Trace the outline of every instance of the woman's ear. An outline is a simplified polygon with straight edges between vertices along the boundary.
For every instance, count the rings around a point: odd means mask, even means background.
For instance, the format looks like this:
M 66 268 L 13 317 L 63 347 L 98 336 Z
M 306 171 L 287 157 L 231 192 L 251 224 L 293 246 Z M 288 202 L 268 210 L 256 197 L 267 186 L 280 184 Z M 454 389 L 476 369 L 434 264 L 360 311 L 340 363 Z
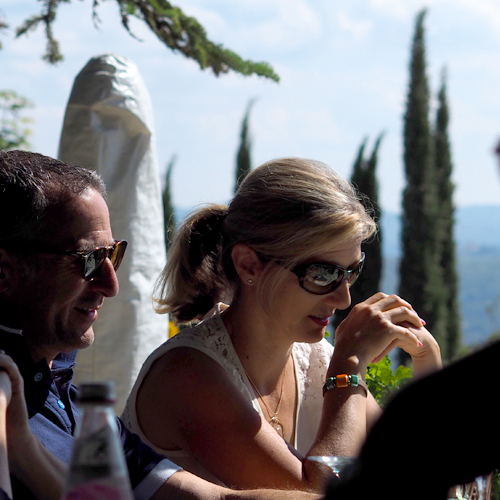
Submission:
M 239 243 L 234 245 L 231 251 L 231 255 L 234 267 L 242 283 L 245 284 L 251 285 L 255 284 L 262 272 L 263 266 L 255 251 L 250 247 L 244 244 Z

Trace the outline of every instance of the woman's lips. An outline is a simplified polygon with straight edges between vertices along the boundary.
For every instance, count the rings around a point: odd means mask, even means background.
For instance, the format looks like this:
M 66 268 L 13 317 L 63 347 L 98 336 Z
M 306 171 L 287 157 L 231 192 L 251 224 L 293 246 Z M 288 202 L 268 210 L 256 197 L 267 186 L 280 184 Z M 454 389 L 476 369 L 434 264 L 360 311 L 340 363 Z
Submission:
M 330 317 L 328 316 L 319 316 L 311 315 L 308 317 L 318 325 L 318 326 L 325 327 L 329 324 L 330 320 Z

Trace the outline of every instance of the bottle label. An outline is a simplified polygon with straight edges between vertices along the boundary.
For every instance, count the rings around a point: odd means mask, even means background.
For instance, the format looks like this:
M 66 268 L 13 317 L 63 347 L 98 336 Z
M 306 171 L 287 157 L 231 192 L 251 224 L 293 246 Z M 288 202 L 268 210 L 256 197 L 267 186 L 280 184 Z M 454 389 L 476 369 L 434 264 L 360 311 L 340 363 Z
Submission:
M 105 427 L 84 439 L 77 439 L 74 444 L 73 453 L 70 470 L 70 478 L 73 484 L 119 474 L 125 472 L 120 470 L 119 450 L 114 448 L 112 438 L 112 432 L 109 428 Z
M 63 500 L 132 500 L 132 496 L 128 484 L 123 477 L 121 484 L 117 481 L 117 478 L 104 478 L 98 481 L 93 481 L 78 485 L 71 489 L 63 498 Z
M 73 446 L 73 451 L 64 500 L 132 500 L 132 496 L 121 443 L 114 439 L 112 430 L 108 427 L 104 427 L 85 437 L 76 439 Z

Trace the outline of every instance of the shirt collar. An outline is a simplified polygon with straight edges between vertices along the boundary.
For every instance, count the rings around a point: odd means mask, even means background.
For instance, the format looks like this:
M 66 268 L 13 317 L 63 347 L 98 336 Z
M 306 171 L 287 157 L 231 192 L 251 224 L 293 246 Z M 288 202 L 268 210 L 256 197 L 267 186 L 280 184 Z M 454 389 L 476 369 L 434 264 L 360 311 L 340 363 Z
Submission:
M 30 365 L 34 365 L 32 358 L 22 336 L 22 330 L 10 328 L 3 325 L 0 325 L 0 349 L 3 349 L 8 355 L 12 357 L 17 364 L 26 367 Z M 61 353 L 56 356 L 52 363 L 52 371 L 57 370 L 65 370 L 69 368 L 74 368 L 76 361 L 77 350 L 69 353 Z M 44 362 L 45 360 L 40 361 Z

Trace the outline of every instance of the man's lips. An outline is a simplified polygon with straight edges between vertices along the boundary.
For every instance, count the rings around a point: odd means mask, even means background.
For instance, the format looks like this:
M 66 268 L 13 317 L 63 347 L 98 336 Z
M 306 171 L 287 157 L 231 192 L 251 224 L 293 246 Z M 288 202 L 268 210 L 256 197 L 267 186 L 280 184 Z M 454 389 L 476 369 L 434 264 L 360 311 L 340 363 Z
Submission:
M 98 311 L 102 306 L 102 304 L 100 304 L 100 305 L 88 307 L 75 307 L 76 310 L 82 314 L 83 314 L 89 318 L 94 320 L 97 319 Z

